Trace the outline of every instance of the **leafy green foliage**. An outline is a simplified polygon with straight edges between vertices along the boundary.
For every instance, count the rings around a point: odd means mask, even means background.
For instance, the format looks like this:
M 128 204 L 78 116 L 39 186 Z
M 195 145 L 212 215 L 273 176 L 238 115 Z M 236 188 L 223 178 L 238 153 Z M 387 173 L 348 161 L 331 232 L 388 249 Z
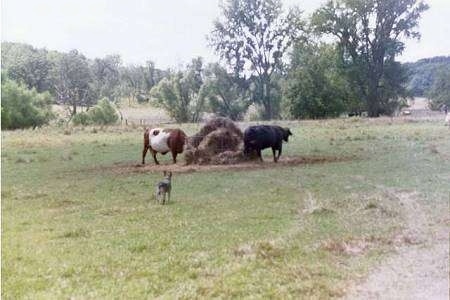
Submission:
M 440 109 L 443 104 L 447 105 L 447 107 L 450 107 L 450 68 L 441 68 L 437 73 L 432 85 L 427 95 L 430 100 L 430 105 L 432 109 Z
M 120 56 L 116 55 L 109 55 L 103 58 L 95 58 L 90 68 L 92 71 L 93 82 L 90 89 L 95 90 L 99 98 L 107 98 L 111 101 L 116 102 L 120 94 L 120 76 L 119 69 L 121 62 Z
M 151 90 L 151 95 L 155 104 L 167 111 L 168 114 L 178 122 L 197 122 L 200 117 L 200 113 L 204 110 L 205 98 L 200 93 L 203 82 L 203 63 L 201 58 L 191 60 L 193 61 L 187 66 L 186 70 L 177 72 L 162 80 Z
M 300 35 L 303 26 L 298 9 L 291 9 L 287 15 L 283 15 L 281 0 L 262 1 L 248 0 L 228 0 L 222 7 L 223 19 L 215 21 L 213 30 L 209 38 L 211 44 L 219 55 L 233 70 L 235 74 L 250 74 L 254 87 L 253 100 L 263 106 L 265 111 L 264 118 L 269 119 L 276 117 L 279 97 L 271 93 L 277 89 L 276 81 L 272 80 L 272 75 L 282 70 L 283 64 L 282 58 L 291 45 Z
M 350 92 L 349 84 L 342 75 L 339 66 L 339 62 L 338 53 L 332 45 L 324 45 L 320 46 L 316 45 L 298 44 L 294 50 L 291 63 L 291 69 L 288 74 L 287 79 L 284 85 L 284 106 L 288 116 L 296 118 L 320 118 L 336 116 L 352 106 L 350 102 L 353 96 Z
M 91 124 L 100 125 L 107 125 L 116 123 L 118 119 L 118 115 L 115 109 L 111 103 L 107 98 L 102 98 L 104 99 L 99 100 L 97 104 L 86 112 L 82 112 L 78 113 L 73 117 L 72 122 L 76 125 L 93 125 Z
M 74 125 L 81 125 L 86 126 L 92 124 L 92 121 L 88 113 L 86 112 L 78 112 L 77 114 L 73 116 L 71 120 Z
M 348 71 L 347 75 L 352 83 L 357 85 L 360 96 L 367 108 L 369 116 L 375 117 L 383 113 L 392 111 L 392 107 L 396 100 L 406 96 L 403 91 L 394 88 L 404 83 L 398 80 L 407 78 L 392 73 L 401 70 L 395 62 L 395 57 L 405 49 L 401 38 L 417 38 L 421 35 L 416 30 L 420 16 L 429 7 L 420 0 L 406 0 L 402 1 L 392 0 L 381 1 L 373 0 L 331 0 L 315 12 L 312 19 L 312 24 L 316 32 L 324 34 L 329 34 L 337 38 L 341 51 L 342 60 Z M 393 85 L 385 84 L 394 78 L 398 81 Z
M 404 64 L 407 69 L 408 75 L 409 77 L 407 87 L 410 92 L 415 96 L 420 97 L 426 96 L 432 85 L 440 69 L 445 68 L 450 69 L 450 56 L 441 56 L 432 58 L 422 59 L 413 63 L 408 63 Z
M 34 128 L 48 123 L 48 122 L 55 117 L 51 110 L 52 98 L 48 92 L 43 93 L 39 93 L 34 89 L 28 89 L 24 86 L 17 83 L 11 80 L 6 79 L 2 79 L 1 90 L 2 101 L 1 102 L 1 124 L 3 129 L 15 129 L 32 127 Z
M 218 115 L 228 117 L 233 120 L 238 120 L 242 118 L 250 103 L 250 94 L 248 88 L 248 82 L 244 79 L 240 78 L 228 73 L 227 70 L 216 63 L 217 64 L 210 64 L 205 71 L 205 81 L 201 89 L 201 97 L 205 97 L 210 111 Z
M 161 80 L 169 75 L 169 72 L 158 69 L 155 67 L 155 63 L 151 61 L 147 61 L 144 66 L 140 66 L 132 65 L 120 68 L 121 84 L 120 88 L 121 90 L 121 95 L 129 97 L 136 100 L 140 103 L 144 102 L 148 102 L 149 97 L 148 96 L 152 88 L 161 81 Z
M 53 62 L 49 59 L 47 50 L 43 49 L 38 49 L 26 44 L 18 43 L 2 42 L 2 69 L 6 71 L 6 76 L 11 79 L 24 85 L 30 89 L 35 88 L 38 92 L 51 91 L 51 83 L 50 72 L 53 67 Z
M 82 106 L 91 107 L 97 99 L 97 95 L 98 91 L 92 88 L 93 79 L 91 70 L 89 67 L 89 63 L 85 56 L 80 53 L 76 50 L 73 50 L 68 53 L 57 54 L 55 58 L 56 62 L 56 66 L 52 73 L 54 85 L 54 89 L 58 103 L 69 106 L 71 117 L 77 113 L 77 107 Z

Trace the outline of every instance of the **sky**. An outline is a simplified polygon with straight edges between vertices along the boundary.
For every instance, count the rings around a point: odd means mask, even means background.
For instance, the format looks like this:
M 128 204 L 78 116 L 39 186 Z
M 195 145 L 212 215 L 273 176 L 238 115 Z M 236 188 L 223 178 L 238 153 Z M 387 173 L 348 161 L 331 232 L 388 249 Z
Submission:
M 110 54 L 119 54 L 125 64 L 140 64 L 148 60 L 154 61 L 159 68 L 176 68 L 190 61 L 193 57 L 202 56 L 208 62 L 217 61 L 218 57 L 208 45 L 206 37 L 213 27 L 213 21 L 220 16 L 219 0 L 47 0 L 1 0 L 1 40 L 6 41 L 27 43 L 39 48 L 44 48 L 66 52 L 72 49 L 77 49 L 90 58 L 101 57 Z M 420 41 L 406 41 L 406 51 L 398 59 L 404 62 L 440 55 L 450 55 L 450 0 L 425 0 L 431 8 L 423 14 L 420 24 L 420 30 L 422 37 Z M 285 7 L 297 4 L 304 12 L 306 17 L 322 4 L 325 0 L 282 0 Z

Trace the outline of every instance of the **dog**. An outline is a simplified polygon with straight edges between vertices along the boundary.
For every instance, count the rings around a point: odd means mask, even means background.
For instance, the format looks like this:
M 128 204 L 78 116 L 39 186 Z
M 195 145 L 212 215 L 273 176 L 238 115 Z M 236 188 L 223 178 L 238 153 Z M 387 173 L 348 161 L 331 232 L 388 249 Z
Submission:
M 155 197 L 159 204 L 160 203 L 165 204 L 166 197 L 166 193 L 168 197 L 167 202 L 171 201 L 170 200 L 171 188 L 171 184 L 172 172 L 168 172 L 164 171 L 163 173 L 164 177 L 165 178 L 156 185 L 156 190 Z

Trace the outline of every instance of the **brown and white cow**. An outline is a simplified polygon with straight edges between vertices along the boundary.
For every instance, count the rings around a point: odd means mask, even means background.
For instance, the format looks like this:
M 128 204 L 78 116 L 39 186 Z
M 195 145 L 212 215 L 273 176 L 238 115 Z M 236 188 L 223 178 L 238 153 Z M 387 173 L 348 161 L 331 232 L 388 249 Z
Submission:
M 178 129 L 152 128 L 154 129 L 146 129 L 144 136 L 144 146 L 142 154 L 142 164 L 145 164 L 145 157 L 148 149 L 150 150 L 153 156 L 155 163 L 159 164 L 156 155 L 158 152 L 164 155 L 170 151 L 172 153 L 173 163 L 176 163 L 176 159 L 177 155 L 183 152 L 186 139 L 186 134 L 182 130 Z

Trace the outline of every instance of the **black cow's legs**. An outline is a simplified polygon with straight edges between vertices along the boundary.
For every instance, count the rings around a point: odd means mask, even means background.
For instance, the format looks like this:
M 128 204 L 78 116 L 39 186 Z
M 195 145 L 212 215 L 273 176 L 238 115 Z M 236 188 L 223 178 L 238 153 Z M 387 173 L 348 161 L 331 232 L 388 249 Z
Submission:
M 263 162 L 263 160 L 261 150 L 259 150 L 257 151 L 258 155 L 258 156 L 261 162 Z
M 282 147 L 281 145 L 277 147 L 272 147 L 273 156 L 274 160 L 274 162 L 278 162 L 280 156 L 281 156 L 282 151 Z M 278 155 L 276 155 L 276 150 L 278 150 Z
M 274 162 L 277 162 L 276 149 L 277 148 L 272 147 L 273 156 Z

